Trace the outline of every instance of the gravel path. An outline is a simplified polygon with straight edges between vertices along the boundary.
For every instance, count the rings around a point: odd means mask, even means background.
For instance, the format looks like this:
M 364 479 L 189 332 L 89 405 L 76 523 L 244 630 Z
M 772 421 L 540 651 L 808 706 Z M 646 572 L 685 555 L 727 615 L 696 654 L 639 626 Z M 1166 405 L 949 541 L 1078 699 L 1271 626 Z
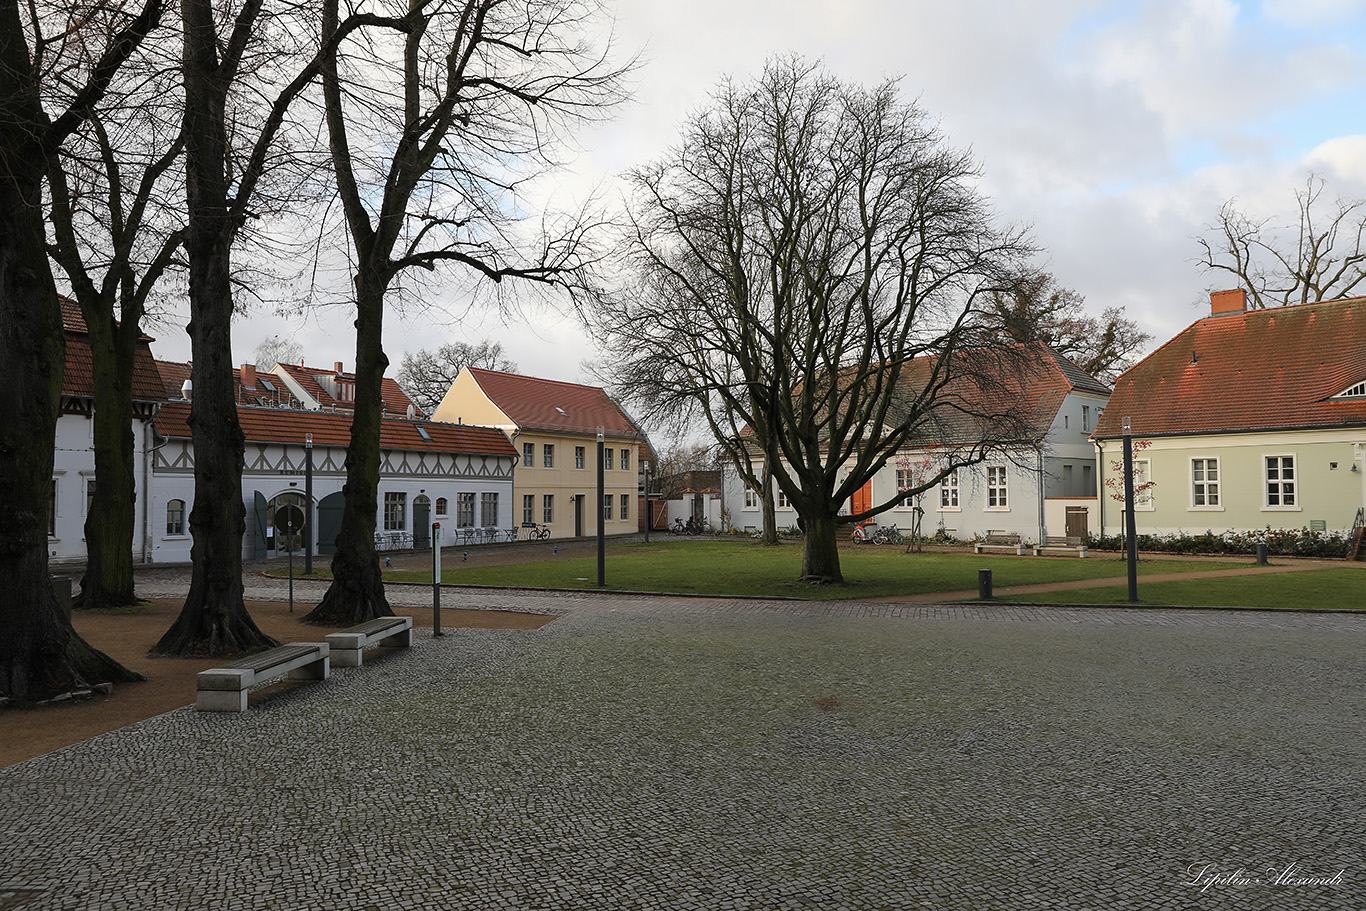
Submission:
M 414 647 L 270 696 L 241 717 L 176 711 L 0 772 L 0 909 L 344 908 L 521 909 L 1361 909 L 1366 903 L 1360 820 L 1365 817 L 1366 616 L 1243 612 L 781 602 L 462 591 L 449 606 L 533 610 L 561 617 L 541 630 L 420 632 Z M 390 597 L 426 604 L 430 591 L 393 588 Z M 156 596 L 167 581 L 139 577 L 140 591 Z

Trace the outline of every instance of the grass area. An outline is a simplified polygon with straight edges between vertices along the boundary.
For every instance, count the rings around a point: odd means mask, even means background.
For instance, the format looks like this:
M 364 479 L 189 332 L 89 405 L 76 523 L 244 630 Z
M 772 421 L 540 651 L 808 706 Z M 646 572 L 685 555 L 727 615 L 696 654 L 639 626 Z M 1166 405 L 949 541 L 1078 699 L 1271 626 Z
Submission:
M 795 581 L 800 572 L 801 548 L 796 542 L 772 548 L 747 541 L 676 541 L 614 545 L 608 549 L 606 576 L 608 589 L 702 594 L 841 599 L 976 589 L 978 569 L 992 569 L 995 587 L 1124 576 L 1123 560 L 1111 557 L 1080 559 L 932 553 L 907 554 L 899 547 L 854 547 L 841 550 L 841 567 L 848 582 L 838 585 L 813 585 Z M 540 588 L 596 589 L 597 571 L 596 557 L 562 556 L 504 565 L 479 565 L 476 553 L 469 562 L 443 566 L 443 583 Z M 1162 560 L 1141 563 L 1140 574 L 1186 572 L 1211 569 L 1209 562 Z M 386 580 L 430 583 L 430 569 L 386 572 Z
M 1143 583 L 1141 578 L 1138 591 L 1140 603 L 1152 605 L 1229 606 L 1296 609 L 1316 608 L 1361 609 L 1366 605 L 1366 571 L 1354 568 L 1339 567 L 1289 573 L 1209 579 L 1188 582 L 1176 581 Z M 1127 603 L 1127 585 L 1044 592 L 1014 596 L 1010 600 L 1031 603 L 1072 603 L 1094 604 Z

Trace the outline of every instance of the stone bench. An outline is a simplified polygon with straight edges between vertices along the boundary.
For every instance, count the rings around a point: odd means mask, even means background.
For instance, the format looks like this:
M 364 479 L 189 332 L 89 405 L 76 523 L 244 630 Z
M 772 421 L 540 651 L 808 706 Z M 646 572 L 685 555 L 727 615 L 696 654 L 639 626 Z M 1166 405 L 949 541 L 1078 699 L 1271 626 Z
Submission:
M 1088 549 L 1079 536 L 1047 536 L 1043 544 L 1037 545 L 1033 548 L 1034 555 L 1039 556 L 1049 553 L 1074 553 L 1080 558 L 1086 558 L 1090 555 Z
M 409 648 L 412 643 L 412 617 L 381 617 L 323 637 L 330 650 L 331 663 L 336 667 L 362 667 L 364 648 L 374 645 L 398 648 Z
M 981 541 L 974 544 L 974 553 L 979 554 L 986 550 L 1007 550 L 1021 556 L 1025 555 L 1025 548 L 1020 533 L 988 532 Z
M 328 643 L 292 643 L 279 646 L 227 665 L 202 671 L 197 676 L 197 709 L 201 711 L 230 712 L 246 712 L 248 705 L 248 688 L 287 676 L 292 679 L 327 679 L 330 671 Z

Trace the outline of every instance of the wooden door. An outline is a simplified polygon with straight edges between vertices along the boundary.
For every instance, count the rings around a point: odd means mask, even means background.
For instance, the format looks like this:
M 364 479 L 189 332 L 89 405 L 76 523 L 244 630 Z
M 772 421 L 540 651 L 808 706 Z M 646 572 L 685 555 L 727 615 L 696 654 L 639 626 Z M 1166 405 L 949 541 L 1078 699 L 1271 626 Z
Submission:
M 871 508 L 873 504 L 872 491 L 872 481 L 870 480 L 855 492 L 850 499 L 851 514 L 858 514 Z

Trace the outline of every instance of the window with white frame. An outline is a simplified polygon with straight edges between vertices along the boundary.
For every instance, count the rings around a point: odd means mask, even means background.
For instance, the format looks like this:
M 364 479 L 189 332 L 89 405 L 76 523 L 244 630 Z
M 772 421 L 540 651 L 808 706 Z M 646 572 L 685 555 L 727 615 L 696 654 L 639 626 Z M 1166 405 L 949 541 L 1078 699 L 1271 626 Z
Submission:
M 535 524 L 534 515 L 534 510 L 535 498 L 533 494 L 523 495 L 522 524 L 529 525 Z
M 956 469 L 940 480 L 940 510 L 960 510 L 960 494 L 958 470 Z
M 759 493 L 747 487 L 744 492 L 744 509 L 756 509 L 759 505 Z
M 471 492 L 463 492 L 457 494 L 456 527 L 474 527 L 475 521 L 475 495 Z
M 523 442 L 523 449 L 522 465 L 527 468 L 534 467 L 535 463 L 535 447 L 534 443 L 528 442 Z
M 167 502 L 166 515 L 166 536 L 184 536 L 185 502 L 181 499 L 172 499 Z
M 1082 428 L 1083 432 L 1089 432 L 1090 428 L 1090 407 L 1086 405 L 1082 405 Z
M 896 469 L 896 482 L 898 491 L 906 490 L 913 486 L 914 482 L 913 477 L 913 471 L 906 469 Z M 912 495 L 907 494 L 898 501 L 896 508 L 909 508 L 913 506 Z
M 435 512 L 438 517 L 445 517 L 448 513 L 448 500 L 444 497 L 438 497 L 435 502 Z
M 543 497 L 543 523 L 548 525 L 553 523 L 554 503 L 554 496 L 546 493 Z
M 1149 459 L 1133 459 L 1134 509 L 1139 510 L 1150 510 L 1154 509 L 1152 486 L 1149 483 L 1151 479 L 1151 465 Z
M 1008 495 L 1006 469 L 1004 466 L 987 466 L 987 509 L 1004 510 L 1008 509 Z
M 1197 508 L 1221 508 L 1219 460 L 1215 458 L 1193 458 L 1191 462 L 1192 496 L 1192 507 Z
M 1298 508 L 1296 481 L 1295 459 L 1293 455 L 1265 456 L 1266 507 L 1271 508 Z
M 498 492 L 483 492 L 480 499 L 480 513 L 481 525 L 485 527 L 495 527 L 498 523 Z
M 605 520 L 611 520 L 613 517 L 613 507 L 614 495 L 610 494 L 603 494 L 603 516 Z
M 543 466 L 547 468 L 554 468 L 554 444 L 543 444 Z
M 615 453 L 613 448 L 604 448 L 603 453 L 603 460 L 604 470 L 612 470 L 614 466 Z
M 778 488 L 776 492 L 775 501 L 776 508 L 783 509 L 789 508 L 789 504 L 787 496 L 781 488 Z
M 575 469 L 585 469 L 585 447 L 581 446 L 575 446 Z
M 630 471 L 629 456 L 629 450 L 624 448 L 620 450 L 620 469 L 623 471 Z
M 57 479 L 53 478 L 51 482 L 51 488 L 48 506 L 47 524 L 49 537 L 55 537 L 55 526 L 57 491 Z
M 620 507 L 619 518 L 622 520 L 629 520 L 629 494 L 620 494 Z
M 406 493 L 400 492 L 386 492 L 384 496 L 384 531 L 402 531 L 406 529 Z
M 96 485 L 96 478 L 92 476 L 85 477 L 86 501 L 86 515 L 90 514 L 92 508 L 95 495 Z

